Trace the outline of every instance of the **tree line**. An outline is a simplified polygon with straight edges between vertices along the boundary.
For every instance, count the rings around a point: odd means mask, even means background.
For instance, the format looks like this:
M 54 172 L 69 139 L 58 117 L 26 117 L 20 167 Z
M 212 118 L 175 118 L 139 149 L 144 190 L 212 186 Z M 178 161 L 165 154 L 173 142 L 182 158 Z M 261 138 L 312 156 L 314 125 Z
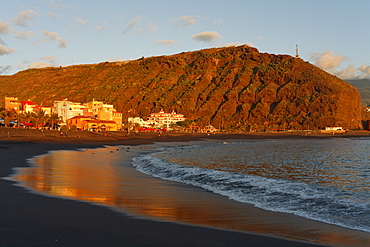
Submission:
M 0 109 L 0 122 L 1 126 L 6 127 L 23 127 L 44 128 L 57 129 L 60 123 L 63 122 L 62 118 L 55 113 L 47 114 L 44 110 L 40 110 L 36 112 L 18 112 L 14 110 L 8 110 Z

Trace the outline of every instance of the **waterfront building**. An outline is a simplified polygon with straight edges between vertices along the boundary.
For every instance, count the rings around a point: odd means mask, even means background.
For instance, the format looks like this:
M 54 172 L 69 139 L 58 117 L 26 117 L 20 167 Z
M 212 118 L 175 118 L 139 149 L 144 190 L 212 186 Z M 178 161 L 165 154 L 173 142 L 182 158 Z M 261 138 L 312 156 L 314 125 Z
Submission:
M 87 107 L 80 103 L 71 102 L 66 99 L 65 100 L 59 101 L 54 101 L 54 113 L 57 113 L 62 119 L 65 125 L 66 123 L 67 125 L 67 120 L 76 116 L 80 116 L 84 115 L 84 109 Z
M 166 113 L 162 110 L 158 113 L 154 113 L 150 114 L 147 120 L 147 122 L 153 122 L 157 124 L 163 128 L 171 128 L 172 125 L 177 123 L 178 122 L 187 120 L 183 114 L 179 114 L 174 111 L 173 111 L 170 113 Z
M 4 109 L 7 111 L 14 110 L 18 112 L 20 109 L 20 102 L 19 102 L 17 97 L 5 97 L 4 105 Z

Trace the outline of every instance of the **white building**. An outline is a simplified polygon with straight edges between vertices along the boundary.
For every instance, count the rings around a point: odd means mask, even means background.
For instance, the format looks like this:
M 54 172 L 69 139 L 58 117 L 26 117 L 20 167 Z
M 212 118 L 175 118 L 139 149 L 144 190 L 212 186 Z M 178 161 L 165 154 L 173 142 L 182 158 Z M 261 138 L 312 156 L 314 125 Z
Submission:
M 166 113 L 162 110 L 158 113 L 154 113 L 150 114 L 147 120 L 149 122 L 154 122 L 164 128 L 170 128 L 172 125 L 177 123 L 178 122 L 187 120 L 183 114 L 178 114 L 174 111 L 173 111 L 170 113 Z
M 170 113 L 166 113 L 162 110 L 158 113 L 151 113 L 146 121 L 140 117 L 128 118 L 128 122 L 131 124 L 137 124 L 141 126 L 141 127 L 154 128 L 164 128 L 171 129 L 174 124 L 181 121 L 185 121 L 186 119 L 183 114 L 177 114 L 174 110 Z
M 65 100 L 59 101 L 54 101 L 54 113 L 56 113 L 59 115 L 58 116 L 62 117 L 63 122 L 66 124 L 68 119 L 72 118 L 76 116 L 82 116 L 84 115 L 84 111 L 86 108 L 86 106 L 80 103 L 77 103 L 69 101 L 66 98 Z

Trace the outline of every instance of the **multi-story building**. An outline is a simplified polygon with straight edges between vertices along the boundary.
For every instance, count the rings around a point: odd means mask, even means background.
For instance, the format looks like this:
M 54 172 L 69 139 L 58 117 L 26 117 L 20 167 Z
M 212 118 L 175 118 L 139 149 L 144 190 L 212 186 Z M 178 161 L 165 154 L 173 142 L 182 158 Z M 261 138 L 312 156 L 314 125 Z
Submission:
M 28 101 L 30 100 L 26 101 L 21 101 L 21 108 L 20 110 L 25 113 L 31 112 L 35 112 L 44 111 L 45 113 L 45 115 L 51 115 L 52 111 L 53 111 L 53 107 L 48 107 L 37 105 L 32 101 Z
M 18 112 L 19 111 L 21 106 L 19 101 L 17 97 L 5 97 L 4 105 L 4 109 L 7 111 L 14 110 Z
M 69 101 L 66 98 L 65 100 L 59 101 L 54 101 L 54 113 L 56 113 L 59 115 L 58 116 L 62 117 L 63 122 L 66 124 L 68 119 L 72 118 L 76 116 L 80 116 L 84 115 L 84 110 L 86 107 L 86 106 L 80 103 L 77 103 Z
M 116 122 L 117 123 L 117 127 L 119 130 L 122 129 L 123 123 L 122 113 L 114 111 L 112 113 L 112 120 Z
M 160 126 L 164 128 L 170 128 L 172 125 L 177 123 L 178 122 L 187 120 L 183 114 L 178 114 L 174 111 L 173 111 L 170 113 L 166 113 L 162 110 L 158 113 L 154 113 L 150 114 L 147 120 L 147 122 L 157 123 Z
M 100 101 L 97 101 L 93 99 L 91 102 L 85 103 L 85 105 L 87 108 L 89 112 L 91 112 L 94 117 L 98 117 L 99 111 L 104 107 L 104 103 Z M 112 107 L 113 109 L 113 104 Z
M 26 113 L 31 112 L 33 112 L 34 107 L 36 106 L 34 102 L 33 101 L 29 101 L 29 100 L 27 101 L 21 101 L 21 110 Z
M 170 113 L 166 113 L 162 110 L 158 113 L 154 113 L 150 114 L 147 120 L 145 121 L 141 118 L 140 117 L 128 118 L 128 122 L 132 124 L 136 124 L 142 126 L 140 127 L 157 128 L 166 128 L 171 129 L 173 125 L 177 123 L 178 122 L 187 120 L 183 114 L 177 114 L 174 110 Z
M 97 131 L 116 131 L 118 130 L 116 122 L 111 120 L 99 120 L 95 119 L 93 120 L 86 120 L 82 121 L 82 127 L 84 130 Z
M 31 100 L 19 102 L 17 97 L 5 97 L 4 105 L 5 110 L 14 110 L 18 112 L 35 112 L 44 111 L 46 115 L 50 115 L 55 112 L 63 121 L 63 125 L 75 126 L 80 129 L 92 129 L 116 131 L 122 128 L 122 113 L 116 111 L 113 105 L 103 103 L 103 102 L 94 100 L 84 104 L 70 101 L 66 99 L 58 101 L 54 101 L 53 107 L 45 107 L 37 105 Z

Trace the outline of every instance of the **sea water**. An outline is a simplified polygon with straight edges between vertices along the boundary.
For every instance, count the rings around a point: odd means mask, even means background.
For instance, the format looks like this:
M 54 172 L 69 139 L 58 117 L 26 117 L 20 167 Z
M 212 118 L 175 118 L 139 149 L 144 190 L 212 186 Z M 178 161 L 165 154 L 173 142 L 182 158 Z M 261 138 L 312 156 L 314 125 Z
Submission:
M 133 158 L 133 165 L 142 173 L 159 178 L 200 187 L 242 203 L 247 203 L 266 210 L 287 213 L 327 223 L 370 233 L 370 138 L 339 138 L 319 139 L 289 139 L 234 141 L 222 141 L 218 143 L 212 143 L 184 146 L 172 146 L 150 154 L 146 154 Z

